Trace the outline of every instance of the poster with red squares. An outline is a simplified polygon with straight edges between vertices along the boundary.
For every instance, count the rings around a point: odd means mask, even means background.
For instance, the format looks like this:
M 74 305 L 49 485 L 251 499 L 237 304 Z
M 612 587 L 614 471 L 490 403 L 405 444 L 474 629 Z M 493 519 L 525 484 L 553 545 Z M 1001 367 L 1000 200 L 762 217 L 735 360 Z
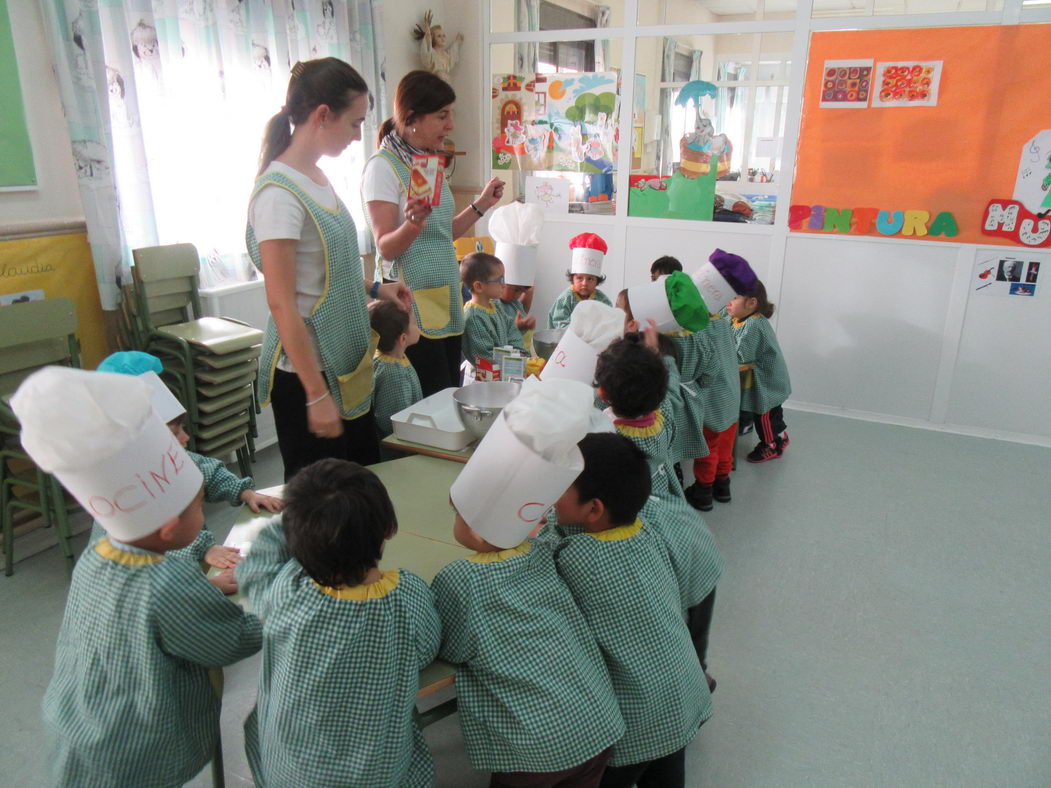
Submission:
M 873 60 L 826 60 L 823 68 L 820 106 L 830 108 L 867 108 L 872 90 Z
M 876 65 L 872 103 L 872 107 L 897 107 L 936 106 L 943 61 L 932 61 L 920 62 L 881 62 Z

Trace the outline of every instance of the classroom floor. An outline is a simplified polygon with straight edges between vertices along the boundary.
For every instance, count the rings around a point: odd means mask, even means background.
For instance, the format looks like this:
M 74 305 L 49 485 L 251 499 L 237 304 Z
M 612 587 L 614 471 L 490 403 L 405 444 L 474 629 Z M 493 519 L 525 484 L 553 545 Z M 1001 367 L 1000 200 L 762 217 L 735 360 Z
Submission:
M 1051 570 L 1047 504 L 1051 450 L 1034 447 L 791 411 L 786 414 L 792 443 L 783 459 L 756 466 L 742 462 L 733 479 L 734 502 L 717 506 L 707 519 L 727 560 L 719 586 L 709 662 L 716 679 L 715 714 L 688 749 L 688 786 L 1046 786 L 1051 784 Z M 3 714 L 0 718 L 0 786 L 36 786 L 45 782 L 39 706 L 49 675 L 67 587 L 63 564 L 55 549 L 18 563 L 14 577 L 0 579 L 0 670 Z M 227 669 L 222 721 L 228 786 L 251 785 L 242 749 L 241 724 L 255 697 L 257 657 Z M 426 729 L 442 786 L 485 786 L 488 777 L 469 770 L 455 715 Z M 261 452 L 255 475 L 261 487 L 280 482 L 280 464 L 275 448 Z M 236 511 L 222 504 L 208 507 L 208 524 L 222 539 Z M 212 785 L 207 770 L 190 785 Z M 738 449 L 739 457 L 753 445 L 749 435 Z

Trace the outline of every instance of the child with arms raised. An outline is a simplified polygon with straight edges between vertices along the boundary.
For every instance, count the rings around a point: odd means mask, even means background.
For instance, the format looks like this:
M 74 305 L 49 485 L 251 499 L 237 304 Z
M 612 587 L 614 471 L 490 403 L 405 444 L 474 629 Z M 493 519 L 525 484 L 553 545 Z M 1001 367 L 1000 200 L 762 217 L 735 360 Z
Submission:
M 373 388 L 373 412 L 380 434 L 386 436 L 393 432 L 391 416 L 422 399 L 422 389 L 416 372 L 406 355 L 405 349 L 417 343 L 421 335 L 418 325 L 407 310 L 397 303 L 388 301 L 374 301 L 369 308 L 371 328 L 379 335 L 378 348 L 374 357 Z
M 465 325 L 462 343 L 463 355 L 472 367 L 480 359 L 493 362 L 493 348 L 509 345 L 528 356 L 522 336 L 513 318 L 493 304 L 501 297 L 504 285 L 504 266 L 498 258 L 483 252 L 475 252 L 466 256 L 460 264 L 462 281 L 471 291 L 471 299 L 463 306 Z
M 571 285 L 554 302 L 549 312 L 548 321 L 548 328 L 562 328 L 568 325 L 572 312 L 580 302 L 590 300 L 597 300 L 606 305 L 611 305 L 608 297 L 596 288 L 606 279 L 602 274 L 602 264 L 608 249 L 606 242 L 598 235 L 591 233 L 582 233 L 570 240 L 570 248 L 572 252 L 571 266 L 566 275 Z
M 383 484 L 372 472 L 346 460 L 320 460 L 300 471 L 287 485 L 283 523 L 272 523 L 258 535 L 245 559 L 237 567 L 237 578 L 252 607 L 264 621 L 263 662 L 256 707 L 245 722 L 245 745 L 253 775 L 258 785 L 346 785 L 395 788 L 432 785 L 434 774 L 430 754 L 413 717 L 419 671 L 434 659 L 441 634 L 431 592 L 423 580 L 408 571 L 379 569 L 384 543 L 398 530 L 394 510 Z
M 108 534 L 88 547 L 75 567 L 56 651 L 54 674 L 43 699 L 43 713 L 52 785 L 181 785 L 192 779 L 212 758 L 219 736 L 220 701 L 209 679 L 208 668 L 229 665 L 260 650 L 260 621 L 220 595 L 194 563 L 167 557 L 169 552 L 191 545 L 203 526 L 202 474 L 152 408 L 149 384 L 129 376 L 48 366 L 26 379 L 10 402 L 22 426 L 22 445 L 40 468 L 54 474 Z
M 602 785 L 616 788 L 637 785 L 641 788 L 682 788 L 685 778 L 685 748 L 711 714 L 711 696 L 683 618 L 679 585 L 662 538 L 651 524 L 638 516 L 650 493 L 646 459 L 641 451 L 621 436 L 605 433 L 587 435 L 580 443 L 585 469 L 555 505 L 560 524 L 581 526 L 584 530 L 561 541 L 556 557 L 557 570 L 570 589 L 602 651 L 626 725 L 625 735 L 616 743 Z
M 570 593 L 555 569 L 554 542 L 527 538 L 546 508 L 563 493 L 583 467 L 576 441 L 586 433 L 591 408 L 591 390 L 582 383 L 562 380 L 534 384 L 507 406 L 450 490 L 456 512 L 454 534 L 458 542 L 478 552 L 445 567 L 432 583 L 444 632 L 439 656 L 457 665 L 458 711 L 468 754 L 474 769 L 494 772 L 489 786 L 553 785 L 598 786 L 612 747 L 625 728 L 600 651 Z

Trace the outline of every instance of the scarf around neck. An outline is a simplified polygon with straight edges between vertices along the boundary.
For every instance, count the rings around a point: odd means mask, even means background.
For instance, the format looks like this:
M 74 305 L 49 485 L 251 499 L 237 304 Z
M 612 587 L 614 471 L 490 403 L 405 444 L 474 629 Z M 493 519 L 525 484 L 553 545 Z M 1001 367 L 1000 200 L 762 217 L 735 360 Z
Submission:
M 410 144 L 395 131 L 390 131 L 382 140 L 380 146 L 381 148 L 389 151 L 395 155 L 411 170 L 413 164 L 412 155 L 427 155 L 434 152 L 414 147 Z

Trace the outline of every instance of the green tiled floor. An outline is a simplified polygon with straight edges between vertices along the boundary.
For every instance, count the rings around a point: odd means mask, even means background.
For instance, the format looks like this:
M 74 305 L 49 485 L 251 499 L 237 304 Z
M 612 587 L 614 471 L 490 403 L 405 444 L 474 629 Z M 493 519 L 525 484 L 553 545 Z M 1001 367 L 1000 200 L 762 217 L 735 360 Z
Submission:
M 688 750 L 688 784 L 698 786 L 1046 786 L 1051 784 L 1051 613 L 1051 537 L 1048 526 L 1051 450 L 788 411 L 792 445 L 783 459 L 755 467 L 742 462 L 733 482 L 734 502 L 717 507 L 708 518 L 728 564 L 718 592 L 709 666 L 717 678 L 716 713 Z M 18 563 L 14 577 L 0 579 L 0 786 L 36 786 L 44 782 L 39 703 L 50 674 L 54 640 L 61 619 L 66 583 L 61 558 L 52 550 Z M 241 722 L 253 702 L 257 661 L 249 660 L 227 670 L 223 728 L 229 786 L 249 784 L 241 744 Z M 469 770 L 455 716 L 427 729 L 442 786 L 485 786 L 488 779 Z M 280 482 L 276 449 L 262 451 L 255 472 L 261 486 Z M 233 520 L 233 508 L 210 506 L 208 524 L 222 538 Z M 193 785 L 211 785 L 206 772 Z

